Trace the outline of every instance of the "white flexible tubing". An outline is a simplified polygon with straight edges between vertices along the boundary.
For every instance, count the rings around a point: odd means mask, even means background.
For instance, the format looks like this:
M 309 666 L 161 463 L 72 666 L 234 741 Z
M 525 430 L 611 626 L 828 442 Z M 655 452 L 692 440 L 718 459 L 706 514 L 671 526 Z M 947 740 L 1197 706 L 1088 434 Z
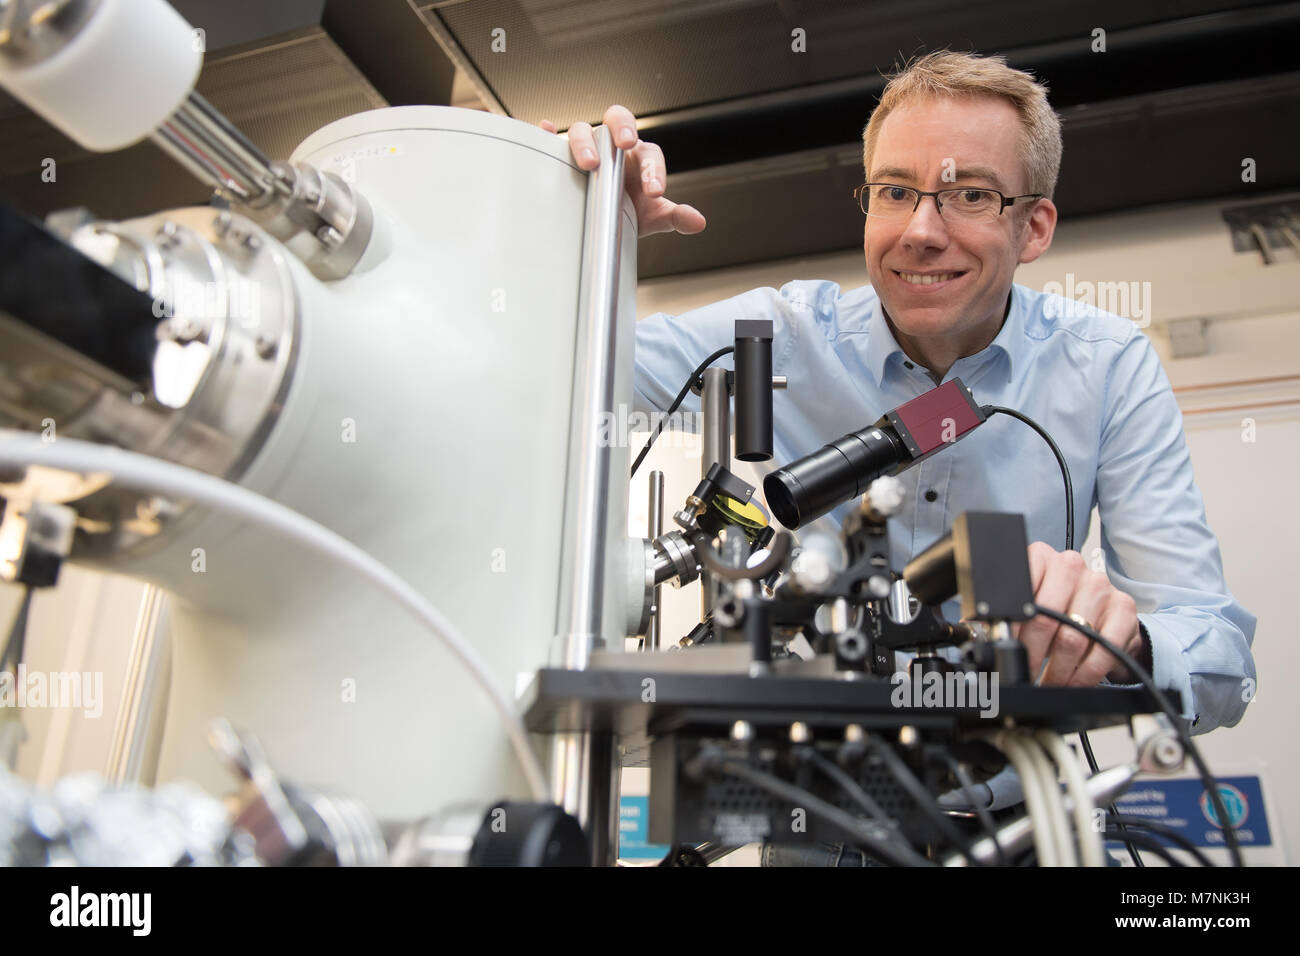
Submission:
M 1063 795 L 1055 766 L 1044 749 L 1036 739 L 1032 732 L 1026 731 L 1023 738 L 1029 756 L 1038 766 L 1053 821 L 1053 832 L 1056 839 L 1059 858 L 1062 866 L 1075 867 L 1079 866 L 1079 860 L 1071 833 L 1071 824 L 1065 807 Z
M 1051 830 L 1045 798 L 1039 779 L 1037 765 L 1027 756 L 1025 745 L 1013 731 L 999 731 L 993 738 L 996 745 L 1005 752 L 1021 780 L 1027 810 L 1033 824 L 1033 834 L 1038 866 L 1051 867 L 1059 865 L 1054 837 Z
M 268 498 L 217 477 L 165 461 L 109 446 L 60 437 L 50 443 L 32 434 L 0 428 L 0 465 L 17 467 L 39 465 L 82 473 L 107 473 L 121 486 L 200 502 L 217 511 L 253 522 L 292 540 L 366 578 L 408 610 L 459 658 L 495 706 L 525 773 L 534 800 L 550 802 L 546 776 L 530 744 L 527 731 L 508 698 L 495 685 L 483 661 L 454 625 L 431 603 L 393 571 L 353 543 L 311 519 Z
M 1074 754 L 1058 734 L 1042 728 L 1036 735 L 1039 741 L 1058 766 L 1065 778 L 1068 790 L 1072 798 L 1074 823 L 1082 865 L 1090 867 L 1107 866 L 1106 856 L 1100 831 L 1094 825 L 1093 819 L 1095 806 L 1088 791 L 1084 775 Z

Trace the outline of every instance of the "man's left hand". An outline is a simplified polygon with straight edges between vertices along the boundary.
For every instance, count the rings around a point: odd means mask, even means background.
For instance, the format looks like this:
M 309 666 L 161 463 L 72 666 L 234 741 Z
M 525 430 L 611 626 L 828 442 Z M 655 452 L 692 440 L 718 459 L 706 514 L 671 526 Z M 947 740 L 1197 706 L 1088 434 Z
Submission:
M 1066 615 L 1082 618 L 1092 629 L 1149 668 L 1151 662 L 1143 660 L 1143 646 L 1134 598 L 1111 585 L 1105 574 L 1090 570 L 1082 556 L 1076 551 L 1058 552 L 1043 542 L 1033 542 L 1028 550 L 1032 586 L 1036 603 Z M 1117 684 L 1133 683 L 1138 679 L 1129 669 L 1078 631 L 1041 615 L 1017 626 L 1016 635 L 1028 652 L 1031 679 L 1037 676 L 1050 649 L 1050 660 L 1041 682 L 1045 685 L 1096 686 L 1104 677 Z

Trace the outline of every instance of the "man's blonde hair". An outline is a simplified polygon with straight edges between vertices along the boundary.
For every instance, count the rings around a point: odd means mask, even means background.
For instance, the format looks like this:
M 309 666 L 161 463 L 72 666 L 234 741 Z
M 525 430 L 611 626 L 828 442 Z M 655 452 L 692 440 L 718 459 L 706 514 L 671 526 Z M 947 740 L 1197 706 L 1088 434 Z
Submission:
M 1047 88 L 1028 73 L 1008 67 L 1003 56 L 987 57 L 942 50 L 914 59 L 890 77 L 879 102 L 863 132 L 864 171 L 869 179 L 873 154 L 883 121 L 893 110 L 908 101 L 926 97 L 995 96 L 1010 102 L 1019 113 L 1021 124 L 1021 147 L 1027 179 L 1027 191 L 1051 198 L 1057 181 L 1062 153 L 1061 122 L 1047 100 Z

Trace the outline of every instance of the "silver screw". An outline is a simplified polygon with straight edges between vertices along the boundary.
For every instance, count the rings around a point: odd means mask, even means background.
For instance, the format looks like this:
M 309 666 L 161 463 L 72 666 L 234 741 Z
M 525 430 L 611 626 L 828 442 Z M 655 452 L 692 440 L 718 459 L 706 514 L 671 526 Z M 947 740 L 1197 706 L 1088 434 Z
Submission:
M 159 227 L 156 232 L 158 246 L 163 249 L 171 249 L 179 243 L 178 226 L 174 221 L 169 220 L 165 220 Z
M 1172 768 L 1179 765 L 1183 757 L 1183 749 L 1180 742 L 1175 739 L 1166 737 L 1158 740 L 1153 749 L 1152 756 L 1160 766 Z
M 171 320 L 171 327 L 176 341 L 182 344 L 187 344 L 198 339 L 205 338 L 207 330 L 195 319 L 191 317 L 176 317 Z

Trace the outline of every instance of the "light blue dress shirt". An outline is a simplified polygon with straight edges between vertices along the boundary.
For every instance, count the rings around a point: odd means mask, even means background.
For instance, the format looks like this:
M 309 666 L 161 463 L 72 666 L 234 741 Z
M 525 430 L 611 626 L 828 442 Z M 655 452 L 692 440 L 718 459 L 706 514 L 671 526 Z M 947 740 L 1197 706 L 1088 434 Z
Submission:
M 1076 548 L 1084 544 L 1094 504 L 1099 509 L 1105 569 L 1113 585 L 1133 596 L 1151 639 L 1155 682 L 1180 693 L 1193 734 L 1238 723 L 1252 694 L 1256 672 L 1250 648 L 1256 621 L 1228 592 L 1217 541 L 1209 528 L 1183 433 L 1181 413 L 1154 348 L 1132 321 L 1015 284 L 1004 325 L 988 348 L 956 362 L 942 380 L 961 377 L 980 404 L 1004 405 L 1030 416 L 1052 435 L 1068 461 L 1075 492 Z M 774 467 L 787 464 L 936 386 L 902 351 L 885 320 L 880 300 L 870 285 L 844 292 L 830 280 L 791 281 L 779 290 L 764 287 L 675 317 L 660 312 L 636 323 L 636 410 L 646 413 L 665 411 L 695 366 L 716 349 L 734 343 L 734 321 L 742 318 L 774 320 L 773 373 L 789 377 L 787 389 L 774 393 Z M 945 533 L 956 516 L 971 509 L 1024 513 L 1029 538 L 1064 550 L 1065 506 L 1060 470 L 1044 440 L 1024 424 L 1006 416 L 994 416 L 967 436 L 899 476 L 906 490 L 905 504 L 890 522 L 890 561 L 897 570 Z M 837 527 L 852 506 L 847 503 L 831 514 Z M 698 412 L 699 398 L 689 394 L 682 408 Z M 944 608 L 945 616 L 956 620 L 955 604 Z M 730 354 L 716 365 L 733 368 Z

